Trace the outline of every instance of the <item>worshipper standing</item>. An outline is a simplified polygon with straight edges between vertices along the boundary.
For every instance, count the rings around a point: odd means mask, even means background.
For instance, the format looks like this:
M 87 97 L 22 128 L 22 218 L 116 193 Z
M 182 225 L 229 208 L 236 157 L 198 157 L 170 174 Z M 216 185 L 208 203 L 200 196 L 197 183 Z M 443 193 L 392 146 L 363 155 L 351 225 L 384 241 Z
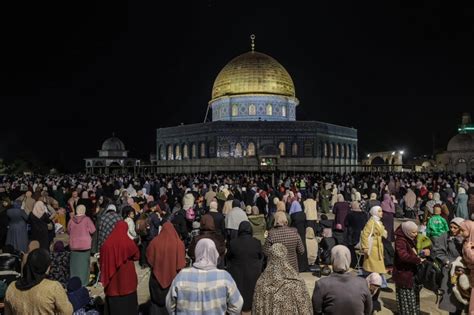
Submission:
M 234 199 L 232 203 L 232 208 L 225 217 L 225 225 L 227 233 L 227 240 L 229 241 L 237 237 L 238 233 L 238 229 L 241 222 L 246 221 L 248 221 L 248 218 L 246 214 L 240 207 L 240 201 L 236 199 Z
M 31 227 L 30 240 L 36 240 L 40 243 L 40 247 L 49 251 L 49 225 L 53 225 L 52 224 L 46 211 L 46 205 L 41 201 L 37 201 L 32 211 L 29 216 L 28 221 Z
M 257 281 L 253 298 L 252 314 L 257 315 L 290 314 L 313 314 L 313 311 L 309 294 L 305 282 L 299 275 L 295 268 L 289 264 L 287 248 L 283 244 L 277 243 L 271 246 L 268 251 L 268 263 L 266 268 Z
M 195 252 L 196 260 L 191 268 L 182 269 L 176 276 L 173 281 L 166 297 L 166 305 L 167 309 L 170 314 L 191 314 L 195 315 L 202 314 L 240 314 L 243 304 L 243 299 L 232 277 L 227 271 L 218 269 L 216 267 L 219 255 L 213 241 L 209 239 L 202 239 L 197 243 Z
M 380 312 L 381 310 L 381 304 L 379 300 L 378 299 L 380 292 L 380 288 L 382 284 L 382 277 L 377 273 L 371 273 L 366 279 L 369 289 L 369 291 L 372 297 L 372 310 L 371 314 L 375 314 L 375 312 Z
M 306 239 L 306 216 L 301 207 L 299 201 L 295 198 L 292 202 L 290 208 L 289 215 L 290 213 L 292 223 L 290 225 L 296 229 L 302 241 Z M 306 252 L 306 245 L 304 241 L 303 244 L 305 248 L 305 252 L 301 254 L 298 254 L 298 268 L 299 272 L 304 272 L 308 270 L 308 260 Z
M 470 271 L 469 276 L 469 280 L 471 288 L 474 287 L 474 221 L 466 220 L 461 223 L 461 235 L 465 240 L 463 244 L 463 248 L 462 250 L 464 262 L 466 266 Z M 469 314 L 474 314 L 474 290 L 472 288 L 469 303 Z
M 369 200 L 366 204 L 366 209 L 365 207 L 366 212 L 370 212 L 371 208 L 375 206 L 380 206 L 381 204 L 379 200 L 377 200 L 377 194 L 373 192 L 370 194 L 370 198 Z
M 263 214 L 259 214 L 259 209 L 257 206 L 253 206 L 252 208 L 251 206 L 251 215 L 248 216 L 248 219 L 252 227 L 253 235 L 253 236 L 261 242 L 262 246 L 264 245 L 265 239 L 266 226 L 266 222 L 265 218 Z
M 394 240 L 393 236 L 394 230 L 394 224 L 395 206 L 391 197 L 389 194 L 384 194 L 384 199 L 381 204 L 380 206 L 381 206 L 383 213 L 383 217 L 382 215 L 381 221 L 384 227 L 387 232 L 387 237 L 385 238 L 391 242 L 395 241 Z
M 139 250 L 135 242 L 130 239 L 127 234 L 128 226 L 123 220 L 116 223 L 115 227 L 103 244 L 100 250 L 100 280 L 104 288 L 104 292 L 106 297 L 106 308 L 109 314 L 137 314 L 138 309 L 137 292 L 137 277 L 134 262 L 139 259 Z
M 420 313 L 420 298 L 419 293 L 421 289 L 414 281 L 414 279 L 417 269 L 417 265 L 421 264 L 423 259 L 417 256 L 415 246 L 415 240 L 418 233 L 418 227 L 413 221 L 408 221 L 401 224 L 395 232 L 395 251 L 394 266 L 392 274 L 392 278 L 396 287 L 396 298 L 398 311 L 400 315 L 411 315 Z
M 103 244 L 115 227 L 117 222 L 121 221 L 121 218 L 117 212 L 116 206 L 112 204 L 109 204 L 106 209 L 106 211 L 101 218 L 99 227 L 98 228 L 98 247 L 99 251 Z
M 188 248 L 188 256 L 193 260 L 195 260 L 195 248 L 197 243 L 200 239 L 207 238 L 211 239 L 215 244 L 218 251 L 220 260 L 224 260 L 223 259 L 225 253 L 226 247 L 224 236 L 218 233 L 215 228 L 215 222 L 211 215 L 207 214 L 202 217 L 200 223 L 200 234 L 196 236 L 192 239 Z
M 213 201 L 210 202 L 209 210 L 208 214 L 211 215 L 214 220 L 214 225 L 217 233 L 225 237 L 225 219 L 222 213 L 218 212 L 217 208 L 218 206 L 217 202 L 213 200 Z
M 462 240 L 460 235 L 461 223 L 465 220 L 461 218 L 454 218 L 450 223 L 448 232 L 442 234 L 437 237 L 432 238 L 432 244 L 431 256 L 438 261 L 442 263 L 442 273 L 443 275 L 440 288 L 442 292 L 442 295 L 440 300 L 439 307 L 442 310 L 450 312 L 450 314 L 460 314 L 465 307 L 465 306 L 456 299 L 453 293 L 453 286 L 450 275 L 451 263 L 453 262 L 462 255 Z
M 286 216 L 287 220 L 289 226 L 291 226 L 292 220 L 291 222 L 291 217 L 286 211 L 286 209 L 285 202 L 281 201 L 278 201 L 277 204 L 277 208 L 275 213 L 270 216 L 270 218 L 267 223 L 267 230 L 269 230 L 274 227 L 275 221 L 275 215 L 277 212 L 281 212 Z
M 466 220 L 470 219 L 468 213 L 468 196 L 464 188 L 461 187 L 458 189 L 458 193 L 455 199 L 456 208 L 456 212 L 455 212 L 457 217 L 460 217 Z
M 386 270 L 384 260 L 384 247 L 382 239 L 387 237 L 387 233 L 381 220 L 384 214 L 382 208 L 379 206 L 374 206 L 370 211 L 371 217 L 363 229 L 360 242 L 362 251 L 364 254 L 363 271 L 367 274 L 374 272 L 381 274 L 386 273 Z M 393 292 L 384 282 L 382 289 L 388 292 Z
M 4 230 L 7 231 L 6 244 L 10 244 L 17 250 L 22 252 L 26 252 L 28 243 L 28 239 L 27 224 L 28 216 L 24 210 L 19 207 L 18 203 L 14 202 L 13 207 L 5 211 L 9 220 L 9 228 Z
M 269 231 L 268 236 L 265 241 L 263 250 L 266 256 L 269 256 L 269 251 L 272 245 L 276 243 L 281 243 L 286 246 L 287 250 L 288 260 L 289 264 L 293 267 L 295 271 L 299 271 L 297 257 L 305 252 L 304 246 L 301 238 L 298 233 L 296 229 L 288 227 L 288 222 L 284 213 L 279 211 L 275 212 L 275 226 Z
M 318 219 L 317 204 L 316 200 L 313 198 L 313 194 L 310 194 L 309 198 L 306 199 L 303 203 L 304 210 L 306 217 L 307 222 L 306 223 L 307 226 L 313 228 L 315 235 L 317 232 L 317 223 Z
M 351 256 L 349 249 L 342 245 L 337 245 L 331 251 L 331 261 L 333 272 L 330 276 L 319 279 L 315 284 L 312 299 L 312 303 L 314 314 L 326 314 L 330 315 L 345 314 L 352 314 L 356 315 L 363 314 L 371 314 L 372 308 L 372 298 L 366 280 L 360 277 L 355 276 L 348 271 L 350 270 Z
M 136 225 L 134 220 L 135 214 L 135 212 L 133 208 L 129 206 L 125 206 L 122 210 L 123 215 L 124 217 L 124 221 L 127 223 L 128 227 L 128 235 L 130 239 L 134 240 L 138 238 L 136 230 Z
M 329 189 L 331 184 L 327 183 L 326 184 L 319 194 L 320 200 L 321 210 L 323 213 L 327 213 L 330 212 L 330 202 L 331 192 Z
M 318 251 L 318 243 L 316 239 L 314 230 L 312 227 L 308 226 L 306 229 L 306 236 L 305 241 L 306 249 L 308 260 L 308 266 L 313 266 L 315 263 L 317 259 Z
M 239 225 L 238 236 L 230 242 L 229 250 L 227 253 L 227 270 L 233 278 L 243 298 L 244 303 L 242 309 L 242 314 L 250 314 L 252 308 L 253 296 L 256 283 L 262 271 L 263 255 L 261 242 L 253 237 L 252 228 L 251 223 L 244 221 Z
M 152 272 L 149 281 L 149 286 L 151 302 L 150 315 L 164 315 L 168 314 L 166 307 L 166 296 L 173 280 L 180 270 L 185 267 L 185 248 L 183 243 L 173 226 L 170 222 L 165 222 L 161 231 L 149 244 L 147 250 L 147 259 L 152 269 Z
M 362 211 L 358 201 L 353 201 L 351 204 L 351 211 L 346 217 L 345 224 L 345 231 L 346 229 L 345 237 L 345 241 L 351 253 L 351 266 L 354 267 L 357 260 L 355 252 L 355 247 L 360 241 L 360 236 L 363 229 L 367 222 L 368 218 L 367 213 Z
M 342 194 L 338 194 L 337 198 L 337 202 L 335 204 L 333 208 L 333 212 L 335 216 L 334 221 L 334 228 L 338 225 L 340 225 L 343 231 L 344 229 L 344 225 L 346 217 L 349 213 L 350 211 L 350 207 L 349 203 L 345 201 L 343 196 Z
M 70 251 L 66 250 L 63 242 L 58 240 L 53 245 L 52 251 L 50 253 L 51 265 L 50 269 L 48 273 L 48 279 L 60 282 L 65 288 L 67 283 L 70 278 Z
M 46 279 L 46 274 L 50 266 L 49 252 L 41 248 L 32 251 L 29 255 L 26 263 L 23 269 L 23 274 L 20 279 L 11 283 L 8 288 L 5 295 L 5 315 L 16 314 L 48 314 L 69 315 L 73 313 L 73 308 L 68 299 L 65 291 L 59 282 Z
M 80 203 L 76 208 L 76 215 L 69 221 L 68 228 L 68 233 L 70 238 L 69 245 L 71 251 L 70 258 L 70 277 L 78 276 L 83 284 L 86 285 L 89 283 L 90 259 L 90 255 L 92 244 L 92 235 L 96 230 L 93 221 L 86 215 L 86 207 Z

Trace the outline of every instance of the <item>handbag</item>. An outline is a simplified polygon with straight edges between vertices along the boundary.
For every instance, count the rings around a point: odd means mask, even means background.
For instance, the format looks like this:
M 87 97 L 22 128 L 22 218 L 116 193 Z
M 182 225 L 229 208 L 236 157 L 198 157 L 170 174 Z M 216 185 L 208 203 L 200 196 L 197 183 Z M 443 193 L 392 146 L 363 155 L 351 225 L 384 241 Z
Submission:
M 368 237 L 368 249 L 367 256 L 370 256 L 371 251 L 372 251 L 374 236 L 373 237 L 374 227 L 376 223 L 374 222 L 372 226 L 371 232 L 370 233 Z

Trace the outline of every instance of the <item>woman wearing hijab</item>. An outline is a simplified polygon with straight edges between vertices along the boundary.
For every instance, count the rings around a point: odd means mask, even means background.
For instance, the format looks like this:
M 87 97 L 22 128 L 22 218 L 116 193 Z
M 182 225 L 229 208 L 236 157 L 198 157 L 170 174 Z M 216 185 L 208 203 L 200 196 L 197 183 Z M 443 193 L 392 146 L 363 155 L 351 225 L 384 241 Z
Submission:
M 202 314 L 240 314 L 243 304 L 243 300 L 232 277 L 227 271 L 223 270 L 217 269 L 217 263 L 219 255 L 213 241 L 209 239 L 202 239 L 197 242 L 195 252 L 196 260 L 191 268 L 182 269 L 173 280 L 166 298 L 166 305 L 167 309 L 170 314 L 191 314 L 195 315 Z
M 298 200 L 294 199 L 291 204 L 290 211 L 289 213 L 291 218 L 291 226 L 295 228 L 300 236 L 301 240 L 305 240 L 306 230 L 306 214 L 302 210 L 301 206 Z M 299 272 L 304 272 L 308 270 L 308 260 L 306 252 L 306 245 L 304 241 L 303 243 L 305 250 L 303 253 L 299 253 L 297 257 L 298 261 L 298 268 Z
M 315 263 L 317 259 L 318 253 L 318 243 L 313 228 L 308 226 L 306 229 L 306 236 L 305 241 L 306 249 L 308 260 L 308 265 L 312 267 Z
M 380 288 L 382 284 L 382 277 L 377 273 L 371 273 L 366 279 L 369 289 L 369 291 L 372 297 L 372 310 L 371 314 L 375 314 L 375 312 L 380 312 L 381 310 L 381 304 L 379 300 L 378 300 L 380 292 Z
M 456 212 L 455 212 L 457 217 L 460 217 L 466 220 L 470 219 L 468 213 L 468 196 L 464 188 L 460 187 L 458 190 L 458 193 L 455 199 L 456 208 Z
M 180 270 L 185 267 L 185 249 L 184 245 L 173 226 L 170 222 L 165 222 L 161 231 L 151 242 L 147 248 L 147 259 L 152 269 L 152 273 L 149 282 L 149 286 L 151 302 L 150 315 L 167 315 L 166 304 L 166 296 L 173 280 Z
M 28 216 L 24 210 L 20 208 L 19 201 L 15 201 L 12 208 L 8 209 L 4 209 L 9 222 L 7 222 L 8 227 L 3 230 L 6 234 L 6 244 L 10 244 L 17 250 L 22 252 L 26 252 L 27 248 L 28 240 L 27 227 L 26 223 L 28 219 Z
M 23 270 L 24 265 L 26 264 L 28 255 L 34 250 L 40 248 L 40 245 L 38 241 L 34 240 L 32 242 L 31 240 L 29 244 L 28 245 L 27 250 L 23 256 L 22 259 L 21 269 Z
M 41 201 L 37 201 L 34 206 L 33 210 L 30 214 L 28 220 L 31 227 L 30 240 L 37 240 L 40 244 L 40 248 L 44 249 L 49 250 L 49 236 L 48 225 L 52 224 L 47 213 L 46 212 L 46 208 L 45 204 Z
M 362 231 L 368 220 L 367 212 L 362 212 L 358 201 L 353 201 L 351 204 L 351 212 L 347 216 L 345 222 L 345 227 L 346 231 L 345 236 L 345 242 L 350 250 L 352 259 L 350 260 L 354 263 L 351 263 L 354 267 L 357 260 L 355 252 L 355 247 L 360 241 L 360 236 Z
M 68 315 L 72 314 L 73 310 L 72 306 L 69 302 L 65 291 L 59 282 L 46 279 L 46 274 L 50 266 L 50 260 L 48 252 L 42 248 L 33 250 L 29 255 L 26 263 L 23 269 L 23 276 L 18 280 L 11 283 L 6 291 L 5 300 L 5 314 L 33 314 Z
M 370 209 L 375 206 L 380 206 L 381 204 L 379 200 L 377 200 L 377 194 L 373 192 L 370 194 L 370 198 L 369 200 L 366 204 L 366 208 L 365 208 L 367 212 L 370 212 Z
M 104 292 L 106 296 L 106 307 L 109 314 L 136 314 L 138 309 L 137 292 L 137 275 L 135 269 L 134 261 L 139 260 L 139 250 L 136 244 L 128 236 L 128 225 L 123 221 L 119 221 L 102 246 L 100 250 L 100 280 L 104 288 Z
M 360 277 L 355 276 L 348 272 L 350 269 L 351 257 L 349 249 L 342 245 L 337 245 L 331 251 L 331 261 L 333 272 L 330 276 L 320 279 L 316 282 L 312 298 L 312 304 L 315 314 L 369 314 L 372 308 L 372 298 L 366 280 Z
M 333 211 L 333 212 L 335 216 L 334 223 L 334 227 L 336 227 L 339 223 L 342 228 L 342 231 L 344 231 L 344 225 L 346 217 L 349 213 L 350 212 L 350 208 L 349 203 L 345 201 L 343 195 L 338 193 L 337 197 L 337 201 L 334 206 Z
M 375 206 L 370 211 L 371 217 L 363 229 L 361 236 L 361 248 L 364 254 L 363 270 L 369 273 L 376 272 L 380 274 L 386 273 L 384 261 L 384 249 L 382 239 L 387 237 L 387 233 L 381 221 L 383 214 L 382 208 L 379 206 Z
M 450 223 L 449 228 L 449 232 L 441 234 L 440 236 L 432 239 L 432 243 L 431 256 L 442 263 L 442 271 L 443 277 L 441 281 L 441 286 L 442 296 L 439 304 L 439 308 L 450 313 L 460 313 L 464 307 L 454 296 L 452 291 L 453 287 L 450 275 L 451 263 L 455 261 L 457 257 L 462 256 L 462 239 L 460 235 L 461 225 L 464 219 L 460 218 L 454 218 Z
M 229 250 L 227 254 L 227 269 L 235 281 L 238 288 L 243 298 L 244 302 L 242 309 L 242 314 L 250 314 L 252 306 L 254 290 L 257 280 L 261 273 L 263 258 L 262 246 L 260 242 L 252 236 L 252 227 L 250 223 L 246 221 L 240 222 L 238 233 L 238 237 L 230 242 Z
M 224 256 L 226 248 L 225 240 L 223 235 L 217 232 L 215 226 L 215 222 L 213 218 L 209 213 L 201 217 L 200 224 L 200 233 L 192 239 L 188 248 L 188 256 L 193 260 L 195 260 L 195 248 L 197 243 L 200 239 L 207 238 L 213 240 L 215 244 L 219 254 L 220 261 L 223 261 Z
M 413 281 L 417 270 L 417 266 L 424 260 L 417 256 L 415 246 L 415 242 L 418 231 L 418 227 L 413 221 L 408 221 L 401 224 L 395 232 L 395 249 L 394 266 L 392 274 L 392 278 L 396 287 L 396 297 L 398 310 L 400 315 L 411 315 L 420 313 L 419 293 L 421 288 Z
M 263 250 L 265 255 L 269 256 L 269 251 L 271 246 L 276 243 L 281 243 L 285 245 L 287 249 L 288 257 L 288 261 L 290 265 L 294 267 L 295 271 L 299 271 L 298 264 L 298 255 L 302 255 L 305 251 L 303 242 L 296 229 L 288 227 L 288 222 L 286 218 L 285 213 L 278 211 L 275 214 L 274 228 L 269 231 L 268 236 L 265 241 Z
M 390 241 L 391 242 L 393 242 L 394 223 L 395 207 L 395 206 L 390 195 L 388 194 L 384 194 L 384 199 L 381 204 L 381 206 L 383 213 L 381 220 L 386 231 L 387 231 L 387 235 L 386 239 Z
M 50 270 L 48 274 L 48 279 L 57 281 L 61 283 L 65 288 L 70 277 L 70 251 L 66 250 L 62 241 L 59 240 L 54 243 L 52 252 L 50 254 L 51 262 L 51 266 Z
M 313 314 L 312 306 L 305 282 L 299 275 L 297 271 L 288 263 L 287 256 L 288 256 L 287 249 L 283 244 L 275 243 L 269 249 L 269 260 L 266 268 L 257 281 L 253 299 L 252 314 L 259 315 L 284 314 Z
M 463 250 L 462 248 L 464 262 L 467 268 L 471 271 L 469 275 L 469 280 L 471 288 L 474 288 L 474 221 L 466 220 L 461 223 L 461 235 L 465 240 L 463 244 Z M 474 314 L 474 289 L 472 289 L 470 299 L 469 306 L 469 313 L 470 315 Z
M 248 219 L 252 227 L 253 234 L 253 238 L 254 237 L 260 241 L 262 246 L 264 245 L 265 239 L 266 225 L 266 221 L 264 215 L 259 213 L 259 209 L 257 206 L 253 206 L 252 208 L 251 206 L 251 213 L 248 217 Z
M 86 213 L 86 207 L 80 203 L 76 208 L 76 215 L 69 221 L 68 228 L 68 232 L 70 239 L 69 246 L 71 250 L 70 263 L 70 277 L 78 276 L 83 284 L 86 285 L 89 283 L 90 255 L 92 244 L 92 235 L 96 230 L 95 226 L 91 219 L 85 215 Z

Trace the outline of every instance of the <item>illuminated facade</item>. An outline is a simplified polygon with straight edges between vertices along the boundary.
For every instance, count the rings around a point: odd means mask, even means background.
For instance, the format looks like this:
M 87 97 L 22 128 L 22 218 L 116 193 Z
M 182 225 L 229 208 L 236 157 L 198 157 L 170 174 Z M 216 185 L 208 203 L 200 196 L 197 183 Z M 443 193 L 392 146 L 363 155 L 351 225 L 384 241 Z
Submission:
M 212 97 L 208 105 L 213 118 L 210 122 L 157 129 L 157 171 L 161 173 L 179 173 L 225 171 L 327 171 L 346 172 L 355 170 L 357 163 L 357 129 L 315 121 L 296 121 L 296 108 L 299 104 L 291 77 L 283 66 L 270 56 L 255 51 L 252 42 L 252 50 L 233 59 L 220 71 L 213 85 Z

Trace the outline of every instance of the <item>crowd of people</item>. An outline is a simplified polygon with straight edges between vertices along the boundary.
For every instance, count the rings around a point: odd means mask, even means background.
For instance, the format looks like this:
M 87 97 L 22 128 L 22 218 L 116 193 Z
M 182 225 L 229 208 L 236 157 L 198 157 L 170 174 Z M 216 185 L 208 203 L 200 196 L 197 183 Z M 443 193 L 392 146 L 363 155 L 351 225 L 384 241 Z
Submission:
M 421 282 L 416 278 L 421 266 L 436 264 L 441 271 L 439 308 L 453 314 L 474 310 L 474 300 L 470 306 L 471 287 L 474 279 L 474 242 L 474 177 L 443 173 L 360 173 L 348 174 L 314 173 L 275 177 L 262 174 L 251 176 L 240 174 L 203 174 L 166 176 L 152 175 L 139 177 L 119 175 L 6 176 L 0 179 L 0 270 L 14 272 L 2 280 L 8 284 L 3 296 L 4 314 L 137 314 L 139 309 L 137 293 L 138 280 L 136 268 L 149 268 L 150 314 L 371 314 L 381 310 L 380 290 L 390 292 L 389 280 L 395 284 L 398 314 L 419 314 Z M 86 287 L 99 283 L 103 286 L 106 299 L 103 303 L 92 298 Z M 312 272 L 316 275 L 314 292 L 310 296 L 300 272 Z M 395 218 L 403 222 L 397 228 Z

